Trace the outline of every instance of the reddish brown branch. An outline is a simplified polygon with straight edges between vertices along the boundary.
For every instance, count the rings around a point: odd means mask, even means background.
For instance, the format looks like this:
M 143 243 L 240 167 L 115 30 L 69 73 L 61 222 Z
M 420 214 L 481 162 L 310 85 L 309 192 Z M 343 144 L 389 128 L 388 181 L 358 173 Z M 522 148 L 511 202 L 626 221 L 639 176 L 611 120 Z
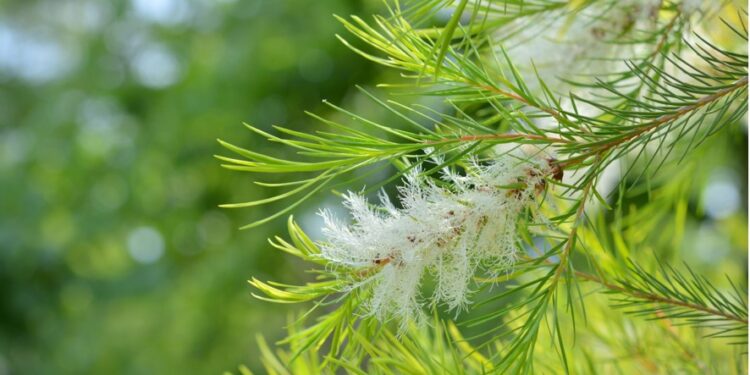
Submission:
M 663 125 L 671 122 L 691 112 L 701 108 L 726 96 L 748 85 L 748 77 L 743 77 L 732 85 L 722 89 L 712 94 L 699 99 L 694 103 L 680 108 L 674 112 L 666 115 L 661 116 L 649 123 L 636 129 L 626 136 L 600 145 L 596 147 L 589 152 L 574 158 L 563 161 L 559 164 L 563 169 L 578 164 L 589 157 L 595 155 L 599 155 L 615 147 L 628 141 L 658 128 Z
M 467 142 L 470 141 L 493 140 L 523 140 L 521 139 L 541 141 L 551 143 L 570 143 L 572 141 L 561 138 L 544 136 L 532 134 L 520 134 L 505 133 L 501 134 L 468 135 L 455 138 L 447 138 L 426 142 L 432 144 L 459 141 L 463 141 Z
M 606 288 L 629 296 L 645 300 L 651 302 L 683 307 L 704 312 L 711 315 L 720 316 L 730 320 L 748 324 L 748 320 L 705 306 L 667 298 L 660 296 L 638 291 L 629 290 L 617 285 L 607 282 L 596 276 L 586 273 L 578 271 L 575 271 L 576 276 L 588 281 L 591 281 L 601 285 Z

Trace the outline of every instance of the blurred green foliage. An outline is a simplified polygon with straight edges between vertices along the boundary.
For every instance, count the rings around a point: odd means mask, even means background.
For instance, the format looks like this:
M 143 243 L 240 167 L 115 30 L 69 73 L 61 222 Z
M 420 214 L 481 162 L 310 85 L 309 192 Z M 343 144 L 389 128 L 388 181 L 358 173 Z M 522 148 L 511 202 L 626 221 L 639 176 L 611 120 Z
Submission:
M 284 231 L 284 219 L 250 233 L 235 230 L 253 215 L 262 216 L 280 208 L 272 206 L 237 212 L 218 209 L 216 205 L 264 195 L 247 176 L 223 170 L 212 156 L 220 150 L 215 138 L 258 142 L 241 124 L 242 120 L 266 128 L 277 123 L 302 129 L 311 123 L 303 109 L 326 113 L 319 99 L 326 98 L 336 102 L 349 100 L 353 84 L 370 82 L 374 67 L 353 55 L 332 36 L 342 29 L 330 14 L 368 13 L 377 2 L 334 0 L 315 1 L 295 0 L 131 0 L 121 1 L 74 0 L 0 1 L 0 284 L 0 373 L 217 373 L 245 362 L 252 368 L 259 364 L 255 333 L 280 338 L 287 313 L 278 306 L 252 300 L 246 280 L 255 275 L 285 279 L 295 272 L 277 252 L 267 251 L 266 236 Z

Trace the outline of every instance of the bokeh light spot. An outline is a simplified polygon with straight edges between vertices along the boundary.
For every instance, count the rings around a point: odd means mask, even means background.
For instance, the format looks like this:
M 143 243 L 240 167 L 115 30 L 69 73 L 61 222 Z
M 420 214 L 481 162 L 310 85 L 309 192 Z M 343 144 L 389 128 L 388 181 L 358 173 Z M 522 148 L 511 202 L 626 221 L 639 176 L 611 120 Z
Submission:
M 167 25 L 173 25 L 185 22 L 190 18 L 191 14 L 190 4 L 184 0 L 132 0 L 132 5 L 135 12 L 138 17 L 147 21 Z
M 164 241 L 162 235 L 154 227 L 143 226 L 132 230 L 128 236 L 127 241 L 127 249 L 133 259 L 140 263 L 148 264 L 153 263 L 160 259 L 164 252 Z
M 158 44 L 149 44 L 137 52 L 131 61 L 131 67 L 136 80 L 141 84 L 147 87 L 154 88 L 164 88 L 172 85 L 178 81 L 180 77 L 180 66 L 175 56 L 166 48 Z
M 703 192 L 703 199 L 705 211 L 708 216 L 714 219 L 722 219 L 731 215 L 737 211 L 741 203 L 740 193 L 738 187 L 730 176 L 725 176 L 721 174 L 717 174 L 706 187 Z

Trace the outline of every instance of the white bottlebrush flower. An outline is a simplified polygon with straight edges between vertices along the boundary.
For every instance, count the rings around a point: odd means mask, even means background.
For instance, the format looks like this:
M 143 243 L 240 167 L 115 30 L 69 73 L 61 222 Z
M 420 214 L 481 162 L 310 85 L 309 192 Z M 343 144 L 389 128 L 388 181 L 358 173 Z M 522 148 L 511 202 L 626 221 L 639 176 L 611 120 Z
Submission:
M 704 4 L 703 0 L 683 0 L 679 5 L 679 10 L 685 14 L 690 15 L 694 13 L 699 12 Z
M 504 154 L 488 164 L 472 163 L 465 175 L 443 172 L 443 178 L 451 185 L 451 189 L 438 186 L 427 179 L 419 177 L 418 170 L 407 175 L 403 186 L 399 188 L 401 208 L 396 208 L 384 193 L 380 194 L 381 206 L 372 207 L 361 194 L 350 192 L 345 196 L 345 204 L 354 219 L 351 225 L 342 224 L 328 211 L 321 212 L 325 222 L 324 233 L 326 241 L 321 244 L 322 256 L 334 265 L 357 269 L 354 274 L 365 279 L 356 285 L 372 287 L 372 294 L 367 305 L 369 313 L 383 320 L 394 317 L 407 321 L 420 315 L 420 286 L 426 272 L 434 273 L 437 284 L 431 303 L 443 302 L 452 310 L 466 305 L 471 279 L 478 267 L 497 273 L 512 265 L 517 255 L 516 223 L 524 208 L 529 207 L 535 196 L 545 187 L 545 178 L 554 174 L 552 161 L 538 157 L 520 157 Z
M 593 3 L 582 8 L 571 16 L 565 14 L 579 5 L 573 5 L 561 11 L 558 16 L 530 23 L 526 20 L 519 20 L 508 29 L 513 30 L 523 25 L 522 29 L 514 38 L 515 44 L 503 44 L 512 60 L 527 77 L 534 77 L 538 74 L 548 85 L 564 93 L 574 88 L 559 78 L 574 78 L 579 81 L 585 81 L 584 73 L 589 76 L 594 73 L 602 75 L 626 69 L 625 61 L 627 56 L 637 56 L 648 52 L 645 45 L 638 43 L 610 43 L 614 39 L 638 39 L 641 33 L 653 31 L 657 26 L 659 8 L 662 3 L 658 0 L 618 0 L 599 3 Z M 527 83 L 533 88 L 540 89 L 539 83 L 534 79 L 529 79 Z M 498 36 L 502 41 L 505 35 L 501 32 Z

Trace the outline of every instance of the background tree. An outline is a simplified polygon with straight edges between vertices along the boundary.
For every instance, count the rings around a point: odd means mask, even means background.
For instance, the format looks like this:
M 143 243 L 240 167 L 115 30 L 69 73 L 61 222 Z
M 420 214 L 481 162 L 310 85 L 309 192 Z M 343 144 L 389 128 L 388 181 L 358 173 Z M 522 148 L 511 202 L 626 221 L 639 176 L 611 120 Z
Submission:
M 251 178 L 218 169 L 211 155 L 220 151 L 216 138 L 239 139 L 246 134 L 239 121 L 256 123 L 268 130 L 275 121 L 300 130 L 307 127 L 307 116 L 296 108 L 309 108 L 327 116 L 329 112 L 320 102 L 321 96 L 352 106 L 362 102 L 349 80 L 366 84 L 382 74 L 376 66 L 352 57 L 331 35 L 342 30 L 330 14 L 371 13 L 380 6 L 379 1 L 232 0 L 0 0 L 0 374 L 117 374 L 220 373 L 242 362 L 258 370 L 262 364 L 253 333 L 262 333 L 272 340 L 282 336 L 288 307 L 256 303 L 245 283 L 249 275 L 290 280 L 298 275 L 293 263 L 279 253 L 255 250 L 265 246 L 267 236 L 285 230 L 285 221 L 259 229 L 257 237 L 235 230 L 247 212 L 218 209 L 218 204 L 268 192 L 251 184 Z M 271 150 L 274 146 L 250 140 L 244 143 Z M 283 206 L 267 206 L 268 214 Z

